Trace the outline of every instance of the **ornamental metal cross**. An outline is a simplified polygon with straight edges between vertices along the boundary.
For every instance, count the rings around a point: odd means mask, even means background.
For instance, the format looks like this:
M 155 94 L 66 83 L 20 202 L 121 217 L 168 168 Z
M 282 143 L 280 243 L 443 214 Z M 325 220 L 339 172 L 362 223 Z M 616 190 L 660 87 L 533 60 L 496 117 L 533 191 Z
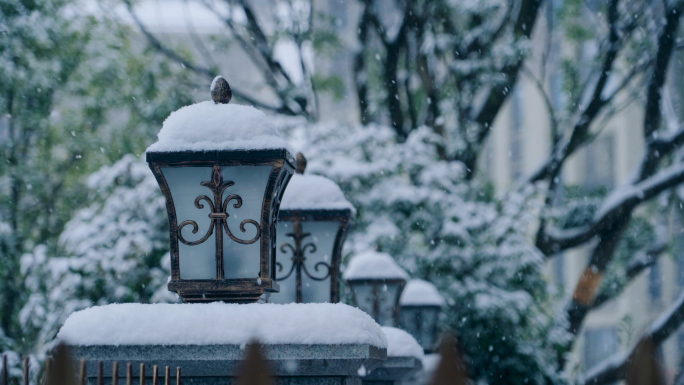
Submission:
M 331 266 L 327 263 L 323 261 L 319 262 L 314 265 L 314 269 L 317 273 L 322 265 L 327 269 L 327 273 L 321 277 L 314 277 L 308 270 L 305 263 L 306 259 L 305 253 L 308 248 L 310 253 L 315 253 L 318 247 L 313 243 L 309 243 L 302 245 L 304 239 L 310 236 L 310 233 L 304 233 L 302 228 L 301 219 L 294 220 L 294 231 L 286 234 L 294 240 L 294 245 L 287 243 L 283 243 L 280 248 L 284 254 L 288 248 L 292 255 L 292 265 L 288 273 L 284 276 L 277 279 L 277 281 L 282 281 L 288 278 L 294 271 L 296 282 L 296 303 L 302 303 L 302 271 L 310 278 L 316 281 L 322 281 L 330 277 L 332 270 Z M 277 261 L 279 272 L 283 270 L 283 265 Z
M 221 172 L 221 167 L 214 164 L 210 181 L 201 182 L 201 185 L 206 187 L 212 191 L 213 195 L 213 200 L 206 195 L 200 195 L 195 198 L 194 203 L 198 209 L 202 209 L 206 206 L 200 202 L 203 200 L 207 202 L 210 208 L 210 212 L 208 216 L 211 220 L 209 228 L 204 236 L 198 240 L 194 241 L 189 241 L 184 238 L 182 234 L 182 229 L 188 225 L 192 225 L 193 229 L 191 233 L 196 234 L 199 229 L 197 222 L 192 220 L 187 220 L 181 223 L 178 229 L 178 237 L 181 242 L 190 246 L 198 245 L 204 243 L 216 230 L 216 279 L 220 280 L 224 279 L 223 257 L 223 230 L 234 241 L 241 244 L 253 244 L 260 238 L 261 230 L 259 223 L 251 219 L 245 219 L 240 224 L 240 229 L 243 233 L 246 232 L 245 226 L 247 223 L 254 225 L 257 231 L 255 237 L 249 240 L 243 240 L 238 238 L 233 235 L 228 225 L 227 220 L 230 215 L 227 213 L 228 203 L 234 200 L 233 208 L 240 208 L 242 205 L 242 198 L 238 195 L 232 194 L 223 199 L 223 194 L 226 189 L 236 184 L 231 181 L 224 181 Z

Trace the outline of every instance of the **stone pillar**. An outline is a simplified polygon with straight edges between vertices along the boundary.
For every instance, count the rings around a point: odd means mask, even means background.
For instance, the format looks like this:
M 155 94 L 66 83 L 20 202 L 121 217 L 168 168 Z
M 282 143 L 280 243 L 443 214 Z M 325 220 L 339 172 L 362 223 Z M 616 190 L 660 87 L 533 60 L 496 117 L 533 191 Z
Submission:
M 118 304 L 95 307 L 71 314 L 57 337 L 68 345 L 74 359 L 87 361 L 86 373 L 90 383 L 95 383 L 99 362 L 103 363 L 104 384 L 111 383 L 113 362 L 119 362 L 119 378 L 125 378 L 127 363 L 131 363 L 134 377 L 139 378 L 140 364 L 145 364 L 149 384 L 154 364 L 158 366 L 161 384 L 166 366 L 170 367 L 171 375 L 175 376 L 176 368 L 181 367 L 182 384 L 233 384 L 247 344 L 258 342 L 265 357 L 268 370 L 278 385 L 361 385 L 360 374 L 378 368 L 387 357 L 387 340 L 380 326 L 369 316 L 360 310 L 343 304 L 249 304 L 243 305 L 219 303 L 204 304 Z

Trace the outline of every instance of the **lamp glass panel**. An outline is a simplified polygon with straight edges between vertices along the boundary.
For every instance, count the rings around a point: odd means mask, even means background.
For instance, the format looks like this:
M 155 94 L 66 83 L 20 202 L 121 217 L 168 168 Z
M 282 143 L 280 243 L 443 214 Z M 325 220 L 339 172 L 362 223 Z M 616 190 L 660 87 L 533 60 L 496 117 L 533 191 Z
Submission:
M 304 263 L 310 275 L 316 278 L 320 278 L 328 275 L 328 268 L 323 265 L 319 265 L 316 271 L 316 264 L 323 263 L 332 267 L 332 261 L 334 242 L 340 226 L 339 222 L 333 221 L 302 221 L 302 232 L 311 234 L 302 240 L 302 248 L 311 243 L 316 246 L 316 251 L 311 253 L 311 247 L 306 247 L 304 254 L 306 259 Z M 276 277 L 286 276 L 292 268 L 292 249 L 285 247 L 285 253 L 281 249 L 282 244 L 288 244 L 295 248 L 294 239 L 286 234 L 294 232 L 294 223 L 289 221 L 279 221 L 277 228 L 277 261 L 282 265 L 283 269 L 276 272 Z M 330 302 L 331 280 L 329 276 L 323 281 L 313 280 L 302 270 L 302 303 L 319 303 Z M 271 294 L 269 302 L 278 303 L 287 303 L 296 302 L 296 270 L 287 279 L 280 281 L 280 292 Z
M 357 282 L 352 281 L 351 285 L 354 292 L 355 300 L 358 307 L 372 316 L 379 325 L 384 326 L 394 326 L 394 309 L 399 294 L 400 286 L 398 283 L 386 283 L 382 281 L 372 282 Z M 376 312 L 374 305 L 377 295 L 378 305 Z
M 204 209 L 198 209 L 194 204 L 196 196 L 207 195 L 212 199 L 213 195 L 210 190 L 200 184 L 211 179 L 212 167 L 165 167 L 160 170 L 167 182 L 174 203 L 178 225 L 187 220 L 195 221 L 199 227 L 197 233 L 192 234 L 193 226 L 189 225 L 183 227 L 182 232 L 183 238 L 190 242 L 201 239 L 209 229 L 212 221 L 207 217 L 211 211 L 210 206 L 203 201 Z M 216 248 L 215 233 L 204 242 L 194 246 L 187 245 L 179 240 L 179 266 L 181 279 L 216 279 L 216 263 L 215 258 Z
M 381 326 L 395 326 L 394 319 L 394 311 L 399 294 L 400 284 L 396 283 L 383 283 L 378 284 L 378 294 L 380 299 L 379 304 L 379 313 L 376 320 Z
M 251 240 L 257 235 L 257 229 L 255 225 L 248 223 L 244 225 L 245 233 L 240 228 L 241 222 L 248 219 L 254 220 L 260 227 L 264 196 L 272 166 L 222 166 L 223 181 L 231 181 L 235 183 L 225 190 L 223 196 L 224 201 L 229 195 L 236 194 L 242 198 L 242 205 L 237 208 L 233 206 L 239 201 L 233 200 L 227 203 L 226 211 L 229 216 L 227 220 L 229 229 L 236 238 L 243 240 Z M 251 244 L 243 244 L 233 241 L 224 231 L 223 241 L 224 255 L 224 275 L 225 279 L 248 278 L 258 278 L 260 273 L 260 239 Z
M 370 315 L 374 317 L 373 311 L 374 305 L 374 285 L 368 282 L 350 281 L 350 286 L 353 293 L 355 303 L 357 307 Z
M 420 312 L 419 308 L 415 307 L 401 307 L 399 317 L 399 321 L 400 327 L 408 332 L 420 343 L 421 338 L 420 327 L 421 321 Z
M 410 333 L 419 343 L 425 350 L 430 350 L 435 347 L 437 326 L 438 319 L 441 308 L 437 306 L 406 306 L 401 308 L 399 317 L 401 328 Z
M 426 307 L 428 306 L 422 308 L 420 312 L 422 321 L 420 333 L 420 337 L 418 340 L 422 347 L 427 350 L 435 348 L 436 342 L 436 337 L 438 317 L 441 310 L 439 307 L 435 306 Z

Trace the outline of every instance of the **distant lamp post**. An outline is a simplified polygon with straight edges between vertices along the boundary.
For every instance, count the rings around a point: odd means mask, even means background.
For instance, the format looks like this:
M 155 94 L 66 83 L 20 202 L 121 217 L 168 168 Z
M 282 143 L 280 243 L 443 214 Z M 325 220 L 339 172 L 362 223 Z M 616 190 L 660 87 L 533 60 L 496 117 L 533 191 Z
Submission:
M 380 326 L 396 326 L 398 322 L 398 311 L 399 299 L 403 288 L 409 276 L 394 260 L 389 254 L 373 251 L 369 251 L 352 257 L 344 273 L 344 278 L 351 289 L 354 304 L 372 316 Z
M 297 155 L 297 174 L 293 176 L 283 197 L 277 228 L 277 280 L 280 285 L 280 292 L 271 296 L 268 302 L 281 303 L 339 302 L 339 290 L 341 250 L 351 224 L 355 209 L 345 198 L 343 193 L 337 184 L 322 176 L 304 174 L 306 160 L 301 153 Z
M 223 301 L 241 303 L 257 301 L 263 293 L 279 290 L 275 279 L 275 237 L 277 214 L 284 189 L 293 173 L 295 161 L 284 141 L 263 113 L 249 106 L 230 105 L 230 88 L 223 77 L 216 77 L 211 88 L 213 102 L 204 102 L 182 108 L 169 116 L 159 134 L 159 141 L 147 148 L 147 160 L 166 200 L 170 229 L 171 279 L 167 287 L 187 302 Z
M 437 347 L 438 319 L 445 301 L 436 288 L 432 283 L 419 279 L 412 279 L 406 285 L 400 298 L 399 325 L 413 336 L 423 348 L 428 353 L 434 352 Z

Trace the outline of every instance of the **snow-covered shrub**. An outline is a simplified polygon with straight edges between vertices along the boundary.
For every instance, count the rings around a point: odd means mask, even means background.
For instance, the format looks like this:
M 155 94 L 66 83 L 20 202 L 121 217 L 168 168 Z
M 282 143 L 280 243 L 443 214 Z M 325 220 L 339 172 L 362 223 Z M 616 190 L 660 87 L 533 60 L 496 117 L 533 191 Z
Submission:
M 32 293 L 20 314 L 20 321 L 27 333 L 37 333 L 38 341 L 49 344 L 64 319 L 72 312 L 89 306 L 122 302 L 163 302 L 175 299 L 165 288 L 171 266 L 168 255 L 168 225 L 164 200 L 153 176 L 146 163 L 129 154 L 111 166 L 104 167 L 90 176 L 86 183 L 93 204 L 78 211 L 60 236 L 60 256 L 50 256 L 46 246 L 40 245 L 21 258 L 21 269 L 25 277 L 26 291 Z
M 308 158 L 307 172 L 322 174 L 338 182 L 358 211 L 355 226 L 346 245 L 346 255 L 375 248 L 393 255 L 413 276 L 430 280 L 438 286 L 448 301 L 442 325 L 456 335 L 467 358 L 471 377 L 479 383 L 556 383 L 565 381 L 556 371 L 556 345 L 568 338 L 562 330 L 552 329 L 555 312 L 542 272 L 544 257 L 534 246 L 528 231 L 537 211 L 534 187 L 495 198 L 489 185 L 478 181 L 466 181 L 462 163 L 439 158 L 437 151 L 440 138 L 427 127 L 411 131 L 405 142 L 398 143 L 391 128 L 377 125 L 359 126 L 324 123 L 312 126 L 295 125 L 288 130 L 296 145 Z

